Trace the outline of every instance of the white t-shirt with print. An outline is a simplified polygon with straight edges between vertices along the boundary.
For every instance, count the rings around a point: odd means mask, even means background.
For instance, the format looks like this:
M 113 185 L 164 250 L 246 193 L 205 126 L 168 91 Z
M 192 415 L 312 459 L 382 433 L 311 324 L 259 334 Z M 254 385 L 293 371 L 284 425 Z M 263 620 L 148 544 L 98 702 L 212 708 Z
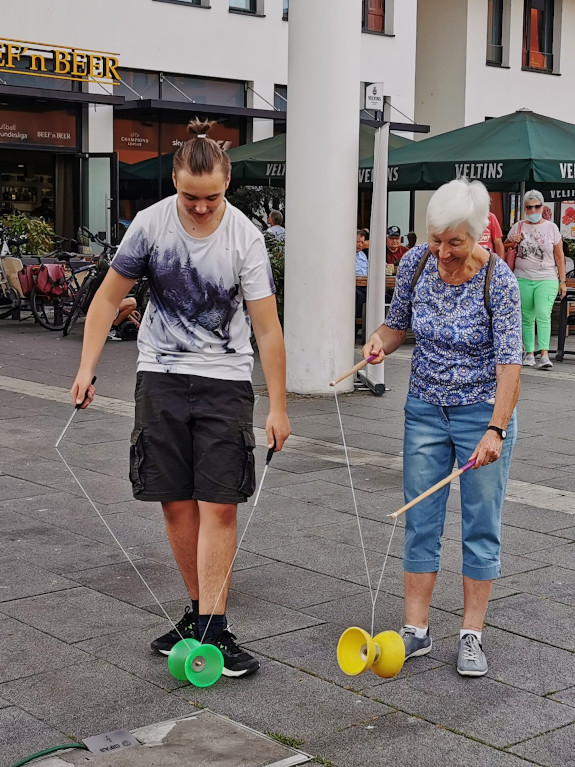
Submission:
M 553 251 L 555 245 L 561 241 L 561 235 L 557 226 L 552 222 L 544 220 L 537 224 L 532 224 L 526 221 L 514 224 L 508 235 L 508 240 L 520 232 L 523 238 L 519 244 L 514 271 L 516 277 L 532 280 L 557 280 L 558 276 Z
M 111 267 L 122 276 L 133 279 L 146 275 L 150 283 L 150 298 L 138 335 L 138 371 L 181 373 L 227 380 L 250 380 L 253 367 L 253 350 L 250 342 L 251 328 L 244 302 L 268 297 L 276 293 L 269 260 L 262 233 L 239 210 L 227 202 L 223 218 L 215 232 L 201 240 L 190 236 L 182 226 L 177 211 L 177 194 L 159 202 L 137 214 L 123 239 Z

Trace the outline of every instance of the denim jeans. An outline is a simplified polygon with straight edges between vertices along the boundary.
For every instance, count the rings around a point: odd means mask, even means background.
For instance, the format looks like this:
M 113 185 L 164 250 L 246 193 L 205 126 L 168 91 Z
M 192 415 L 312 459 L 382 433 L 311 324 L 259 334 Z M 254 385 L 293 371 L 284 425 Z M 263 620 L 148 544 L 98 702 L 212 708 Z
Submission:
M 493 411 L 493 404 L 483 402 L 469 405 L 435 406 L 409 394 L 405 407 L 404 468 L 404 492 L 407 503 L 452 472 L 455 461 L 461 466 L 466 463 L 476 446 L 484 435 Z M 475 470 L 471 469 L 460 477 L 462 528 L 463 575 L 478 580 L 492 580 L 500 575 L 500 544 L 501 510 L 505 495 L 512 451 L 517 432 L 515 412 L 509 423 L 500 458 L 493 463 Z M 450 489 L 449 484 L 406 512 L 405 535 L 404 570 L 417 573 L 437 572 L 440 568 L 441 539 L 444 528 L 447 501 Z

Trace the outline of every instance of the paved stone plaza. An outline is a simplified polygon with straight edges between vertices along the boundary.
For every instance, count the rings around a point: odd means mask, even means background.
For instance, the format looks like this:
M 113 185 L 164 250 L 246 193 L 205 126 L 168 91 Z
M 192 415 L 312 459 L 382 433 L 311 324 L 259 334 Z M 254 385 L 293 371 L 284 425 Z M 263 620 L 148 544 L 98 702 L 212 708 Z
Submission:
M 503 577 L 495 584 L 483 639 L 490 669 L 483 679 L 460 678 L 454 668 L 462 603 L 457 486 L 451 492 L 441 572 L 432 608 L 433 652 L 409 661 L 397 678 L 385 681 L 371 673 L 347 678 L 337 667 L 335 648 L 342 630 L 355 624 L 370 630 L 371 606 L 334 401 L 331 397 L 292 397 L 288 406 L 293 433 L 284 452 L 275 456 L 236 565 L 228 612 L 237 637 L 263 661 L 260 673 L 244 680 L 222 679 L 212 688 L 198 689 L 171 678 L 165 659 L 152 655 L 148 643 L 170 625 L 52 448 L 72 412 L 68 397 L 81 349 L 80 328 L 70 337 L 6 320 L 0 323 L 0 721 L 0 766 L 8 765 L 39 750 L 110 730 L 130 730 L 207 708 L 257 730 L 282 736 L 326 765 L 341 767 L 418 763 L 430 767 L 458 767 L 469 763 L 499 767 L 533 764 L 560 767 L 575 765 L 575 432 L 575 356 L 550 371 L 524 370 L 519 408 L 519 434 L 503 516 Z M 180 619 L 187 596 L 170 552 L 159 505 L 134 502 L 127 476 L 127 451 L 132 422 L 136 344 L 108 343 L 98 373 L 98 399 L 89 410 L 78 413 L 60 449 L 172 618 Z M 410 347 L 403 348 L 386 363 L 386 383 L 392 389 L 379 399 L 363 391 L 340 397 L 372 581 L 378 579 L 393 528 L 387 515 L 401 506 L 402 407 L 408 379 Z M 375 630 L 399 629 L 403 619 L 400 521 L 394 535 L 376 607 Z M 259 468 L 263 466 L 267 401 L 259 368 L 255 377 Z M 241 521 L 248 519 L 250 504 L 241 508 Z

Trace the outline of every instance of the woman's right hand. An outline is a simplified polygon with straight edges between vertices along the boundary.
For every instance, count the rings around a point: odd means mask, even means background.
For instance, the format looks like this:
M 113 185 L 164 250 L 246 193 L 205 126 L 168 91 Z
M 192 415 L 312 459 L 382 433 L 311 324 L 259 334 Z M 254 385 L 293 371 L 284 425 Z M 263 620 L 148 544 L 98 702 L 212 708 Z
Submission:
M 516 243 L 517 244 L 519 244 L 523 238 L 523 235 L 521 234 L 516 234 L 512 237 L 512 241 Z
M 92 385 L 93 375 L 91 372 L 84 372 L 79 370 L 73 385 L 70 391 L 73 404 L 81 409 L 87 408 L 94 398 L 95 394 L 95 388 L 93 384 Z
M 369 338 L 362 349 L 362 354 L 364 359 L 368 359 L 372 355 L 376 359 L 371 360 L 371 364 L 379 364 L 385 359 L 385 353 L 383 349 L 383 343 L 381 338 L 377 332 L 374 332 Z

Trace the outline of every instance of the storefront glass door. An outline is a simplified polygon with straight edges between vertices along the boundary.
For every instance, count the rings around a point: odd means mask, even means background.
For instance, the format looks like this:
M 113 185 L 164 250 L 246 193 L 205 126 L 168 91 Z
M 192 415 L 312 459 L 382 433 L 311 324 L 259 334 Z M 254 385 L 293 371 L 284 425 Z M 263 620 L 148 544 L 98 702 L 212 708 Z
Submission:
M 82 160 L 83 205 L 82 218 L 83 223 L 90 231 L 103 237 L 109 242 L 117 242 L 118 234 L 117 230 L 118 218 L 118 169 L 117 154 L 92 154 Z

